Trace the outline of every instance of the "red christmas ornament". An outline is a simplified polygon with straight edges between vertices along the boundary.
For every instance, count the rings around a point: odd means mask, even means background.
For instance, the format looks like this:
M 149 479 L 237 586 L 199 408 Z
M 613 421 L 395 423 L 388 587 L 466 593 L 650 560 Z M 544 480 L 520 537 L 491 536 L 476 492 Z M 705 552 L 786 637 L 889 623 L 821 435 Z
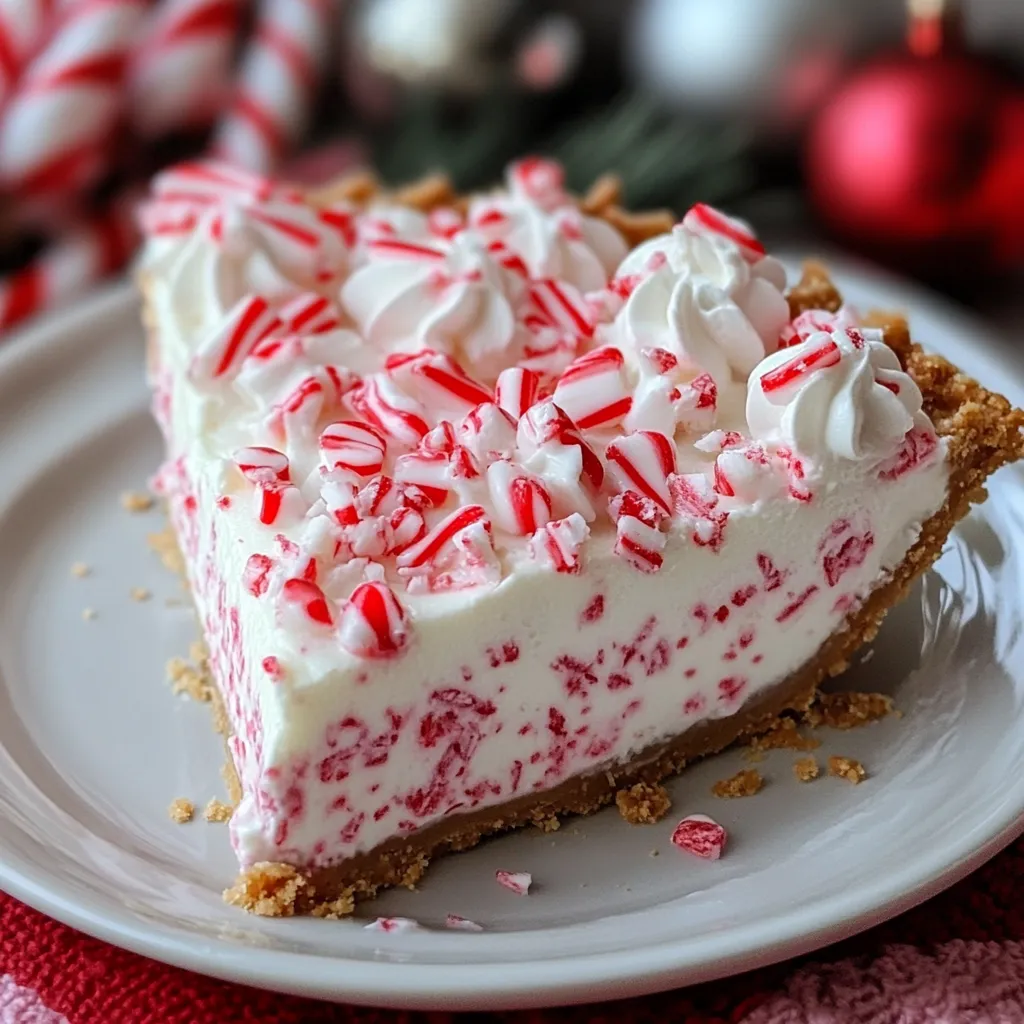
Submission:
M 809 131 L 805 156 L 809 195 L 821 218 L 842 240 L 908 270 L 940 277 L 1002 270 L 1024 261 L 1024 94 L 993 68 L 960 48 L 955 12 L 947 5 L 912 3 L 907 51 L 877 59 L 850 78 L 815 119 Z M 928 15 L 915 15 L 914 8 L 931 7 Z

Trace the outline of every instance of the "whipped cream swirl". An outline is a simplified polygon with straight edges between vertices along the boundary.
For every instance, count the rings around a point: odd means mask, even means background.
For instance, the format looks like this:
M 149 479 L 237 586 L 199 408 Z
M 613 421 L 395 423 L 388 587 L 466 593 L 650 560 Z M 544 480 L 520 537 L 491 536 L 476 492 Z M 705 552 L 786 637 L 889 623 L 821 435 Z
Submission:
M 786 272 L 772 257 L 754 256 L 731 237 L 692 223 L 689 216 L 671 232 L 647 241 L 634 250 L 617 269 L 616 282 L 630 294 L 605 335 L 621 347 L 639 351 L 650 346 L 664 349 L 695 369 L 710 373 L 719 386 L 743 379 L 764 356 L 776 349 L 779 333 L 790 317 L 784 293 Z
M 512 165 L 507 175 L 508 193 L 477 197 L 469 209 L 469 223 L 487 242 L 499 242 L 521 258 L 533 278 L 554 278 L 566 281 L 585 292 L 604 288 L 610 275 L 626 254 L 627 246 L 619 232 L 605 221 L 584 215 L 562 187 L 561 167 L 546 161 L 528 159 Z
M 341 302 L 366 340 L 384 351 L 415 351 L 427 347 L 464 359 L 483 376 L 493 378 L 506 366 L 515 361 L 521 340 L 515 312 L 526 286 L 523 277 L 499 263 L 481 240 L 469 232 L 460 232 L 450 239 L 436 238 L 423 242 L 382 238 L 366 241 L 368 262 L 349 277 L 341 291 Z
M 878 462 L 892 456 L 913 426 L 922 406 L 922 394 L 913 379 L 903 371 L 894 352 L 884 343 L 880 330 L 838 327 L 830 331 L 814 331 L 802 343 L 778 351 L 765 358 L 750 376 L 746 412 L 751 435 L 764 441 L 787 445 L 819 464 L 839 460 Z

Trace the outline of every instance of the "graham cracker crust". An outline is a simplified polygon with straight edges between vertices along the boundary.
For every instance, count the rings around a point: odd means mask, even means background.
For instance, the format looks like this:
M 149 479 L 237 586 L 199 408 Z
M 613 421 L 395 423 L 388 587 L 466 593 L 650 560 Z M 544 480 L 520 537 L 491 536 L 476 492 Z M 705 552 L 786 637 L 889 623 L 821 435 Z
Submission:
M 936 561 L 953 526 L 986 497 L 983 482 L 995 470 L 1024 456 L 1024 413 L 961 373 L 944 358 L 926 354 L 911 342 L 907 321 L 898 314 L 872 313 L 868 322 L 883 329 L 885 339 L 922 391 L 925 409 L 940 436 L 947 439 L 950 476 L 947 498 L 942 508 L 923 524 L 918 540 L 892 575 L 848 619 L 844 629 L 830 636 L 807 664 L 771 689 L 754 697 L 735 716 L 700 722 L 672 740 L 654 745 L 626 764 L 605 766 L 539 794 L 529 794 L 484 811 L 450 817 L 408 837 L 397 837 L 343 863 L 306 872 L 292 865 L 262 862 L 244 871 L 224 896 L 228 902 L 265 917 L 308 913 L 329 918 L 352 913 L 356 899 L 369 898 L 387 886 L 415 886 L 435 855 L 472 848 L 484 838 L 530 824 L 553 827 L 560 816 L 593 813 L 615 800 L 619 792 L 647 793 L 692 762 L 721 751 L 740 740 L 771 732 L 785 713 L 808 714 L 820 682 L 845 670 L 854 651 L 874 638 L 887 611 L 906 596 L 914 582 Z M 604 176 L 578 202 L 584 212 L 607 219 L 633 245 L 670 229 L 677 218 L 669 211 L 631 213 L 618 206 L 620 187 L 614 176 Z M 823 265 L 811 262 L 788 296 L 793 315 L 805 309 L 837 310 L 843 300 Z M 444 205 L 464 208 L 468 200 L 455 194 L 444 176 L 433 176 L 389 195 L 389 199 L 425 210 Z M 375 179 L 362 172 L 307 195 L 316 206 L 343 199 L 361 206 L 383 193 Z M 850 759 L 833 759 L 832 773 L 856 782 L 863 777 L 863 768 Z M 817 762 L 805 757 L 794 768 L 799 778 L 809 780 L 818 774 Z M 153 346 L 155 324 L 147 309 L 142 316 Z M 751 776 L 739 786 L 744 795 L 757 789 Z M 227 731 L 226 717 L 221 706 L 217 731 Z M 861 721 L 879 716 L 874 708 L 864 710 Z M 238 799 L 237 779 L 232 779 L 232 799 Z M 144 295 L 148 288 L 143 276 L 139 281 Z

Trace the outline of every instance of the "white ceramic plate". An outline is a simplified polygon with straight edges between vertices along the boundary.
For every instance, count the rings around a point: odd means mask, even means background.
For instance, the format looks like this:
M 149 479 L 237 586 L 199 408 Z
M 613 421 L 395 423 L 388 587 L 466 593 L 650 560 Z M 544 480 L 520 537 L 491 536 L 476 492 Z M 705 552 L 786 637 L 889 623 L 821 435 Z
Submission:
M 674 814 L 656 827 L 627 827 L 614 810 L 566 824 L 557 834 L 522 832 L 437 863 L 420 892 L 394 892 L 361 909 L 362 917 L 391 914 L 417 918 L 429 929 L 388 936 L 363 930 L 363 921 L 259 920 L 229 908 L 219 898 L 234 869 L 224 825 L 171 825 L 165 808 L 179 794 L 201 803 L 217 793 L 220 751 L 203 707 L 171 698 L 162 676 L 166 658 L 185 652 L 196 631 L 179 587 L 146 549 L 145 534 L 162 526 L 158 511 L 134 517 L 119 508 L 119 492 L 141 487 L 160 459 L 159 437 L 148 417 L 136 306 L 127 287 L 116 287 L 0 346 L 0 885 L 22 900 L 86 932 L 169 963 L 236 981 L 309 995 L 402 1007 L 497 1008 L 620 997 L 718 977 L 817 948 L 902 911 L 966 874 L 1021 832 L 1024 806 L 1024 732 L 1015 721 L 1024 693 L 1023 585 L 1024 473 L 1005 469 L 992 484 L 990 502 L 963 524 L 935 571 L 887 623 L 869 660 L 843 682 L 894 693 L 906 717 L 828 739 L 823 752 L 860 757 L 872 776 L 857 788 L 828 777 L 803 787 L 792 776 L 793 753 L 775 751 L 761 766 L 770 783 L 755 800 L 713 801 L 708 786 L 743 763 L 735 752 L 692 769 L 673 784 Z M 975 323 L 922 295 L 848 266 L 840 278 L 851 299 L 911 309 L 919 338 L 1021 402 L 1023 368 Z M 711 812 L 731 830 L 728 854 L 716 864 L 690 859 L 667 842 L 674 819 L 686 812 Z M 532 871 L 536 892 L 520 899 L 493 883 L 495 868 Z M 439 929 L 449 911 L 484 925 L 482 935 Z M 80 559 L 94 568 L 87 579 L 71 578 L 70 565 Z M 151 588 L 154 599 L 141 605 L 128 597 L 136 585 Z

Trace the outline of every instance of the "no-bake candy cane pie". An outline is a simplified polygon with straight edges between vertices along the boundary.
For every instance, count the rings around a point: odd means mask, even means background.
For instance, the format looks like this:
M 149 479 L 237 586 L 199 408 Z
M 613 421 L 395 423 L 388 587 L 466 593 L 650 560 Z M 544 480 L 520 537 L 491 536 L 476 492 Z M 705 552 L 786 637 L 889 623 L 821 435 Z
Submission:
M 430 857 L 510 827 L 598 809 L 631 784 L 650 783 L 808 706 L 819 680 L 839 670 L 931 562 L 992 471 L 1023 453 L 1021 412 L 912 344 L 902 319 L 859 320 L 816 266 L 787 292 L 786 274 L 745 224 L 698 204 L 681 219 L 623 213 L 607 180 L 580 201 L 565 192 L 558 166 L 532 158 L 511 167 L 506 189 L 462 201 L 437 181 L 389 195 L 356 180 L 314 195 L 212 164 L 185 165 L 158 176 L 141 217 L 148 238 L 141 266 L 155 412 L 168 442 L 159 481 L 181 549 L 231 732 L 228 743 L 241 794 L 229 830 L 243 873 L 228 898 L 260 913 L 345 913 L 359 895 L 419 878 Z

